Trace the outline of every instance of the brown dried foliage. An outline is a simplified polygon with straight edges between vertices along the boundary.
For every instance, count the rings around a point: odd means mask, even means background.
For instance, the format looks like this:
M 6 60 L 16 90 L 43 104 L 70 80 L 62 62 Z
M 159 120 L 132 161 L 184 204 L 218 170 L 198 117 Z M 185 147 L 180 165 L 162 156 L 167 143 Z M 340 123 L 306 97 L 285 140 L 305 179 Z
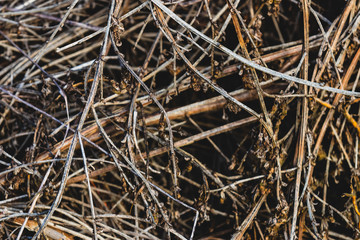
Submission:
M 220 1 L 197 0 L 175 1 L 83 0 L 77 1 L 1 1 L 0 25 L 0 239 L 191 239 L 356 239 L 360 237 L 358 194 L 360 190 L 359 171 L 359 99 L 355 97 L 359 95 L 359 0 L 337 1 L 278 0 Z M 279 78 L 279 71 L 320 85 L 308 86 Z M 252 62 L 277 72 L 262 70 L 242 60 L 239 55 Z M 333 89 L 353 91 L 346 96 Z M 319 86 L 331 87 L 330 91 L 320 90 Z M 198 33 L 182 22 L 190 23 Z

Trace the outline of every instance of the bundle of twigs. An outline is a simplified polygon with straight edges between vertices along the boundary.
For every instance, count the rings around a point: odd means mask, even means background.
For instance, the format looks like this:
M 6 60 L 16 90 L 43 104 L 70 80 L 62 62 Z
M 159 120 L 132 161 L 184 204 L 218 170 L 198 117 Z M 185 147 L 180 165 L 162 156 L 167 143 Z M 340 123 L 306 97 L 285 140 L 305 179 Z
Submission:
M 1 1 L 0 26 L 1 67 L 0 72 L 0 144 L 0 235 L 2 239 L 223 239 L 351 239 L 359 237 L 360 227 L 357 193 L 360 189 L 358 158 L 360 134 L 358 92 L 360 72 L 357 67 L 360 54 L 359 41 L 360 1 L 258 0 L 234 0 L 219 1 L 197 0 L 165 1 L 156 0 L 140 1 L 121 0 L 103 1 L 86 0 L 58 1 L 36 0 L 18 1 Z

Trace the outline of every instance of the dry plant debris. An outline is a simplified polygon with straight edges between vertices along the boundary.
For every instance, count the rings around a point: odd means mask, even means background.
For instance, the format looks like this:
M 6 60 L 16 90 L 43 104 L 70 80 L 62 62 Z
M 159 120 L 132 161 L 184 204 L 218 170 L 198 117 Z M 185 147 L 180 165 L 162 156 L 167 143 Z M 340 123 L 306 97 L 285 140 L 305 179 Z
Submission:
M 360 213 L 359 206 L 360 186 L 359 155 L 360 73 L 359 69 L 360 47 L 359 42 L 360 0 L 218 0 L 144 0 L 140 1 L 120 0 L 101 1 L 89 0 L 4 0 L 0 5 L 0 239 L 204 239 L 360 239 Z

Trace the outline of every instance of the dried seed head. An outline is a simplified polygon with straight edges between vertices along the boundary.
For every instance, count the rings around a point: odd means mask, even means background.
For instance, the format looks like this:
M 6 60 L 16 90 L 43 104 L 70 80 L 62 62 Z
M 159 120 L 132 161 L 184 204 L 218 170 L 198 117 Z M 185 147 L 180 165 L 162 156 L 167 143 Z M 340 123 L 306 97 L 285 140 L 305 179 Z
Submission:
M 236 114 L 241 111 L 241 108 L 236 104 L 234 102 L 228 101 L 226 105 L 226 108 L 230 109 L 228 110 Z
M 118 18 L 113 17 L 112 16 L 113 24 L 111 28 L 111 32 L 112 31 L 116 46 L 120 47 L 122 45 L 121 41 L 121 37 L 124 31 L 124 27 L 122 23 L 120 22 Z
M 190 82 L 191 89 L 192 87 L 195 92 L 196 90 L 196 92 L 201 90 L 202 84 L 201 80 L 196 76 L 193 73 L 191 76 L 191 84 Z

